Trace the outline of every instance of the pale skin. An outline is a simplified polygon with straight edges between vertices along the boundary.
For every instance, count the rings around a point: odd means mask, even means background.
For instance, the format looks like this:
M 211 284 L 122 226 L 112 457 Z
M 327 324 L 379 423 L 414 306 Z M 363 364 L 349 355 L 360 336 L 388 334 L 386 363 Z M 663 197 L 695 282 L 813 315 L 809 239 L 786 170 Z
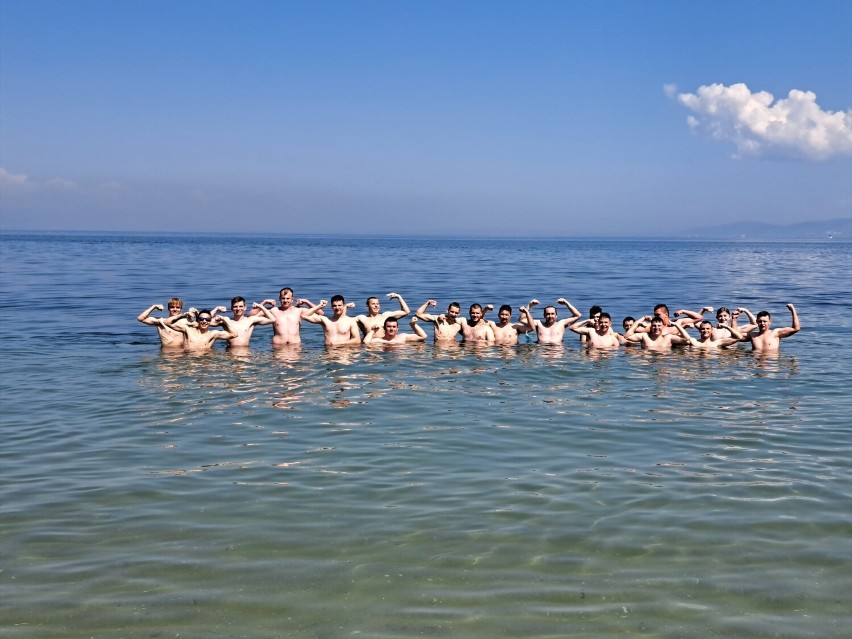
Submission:
M 611 329 L 611 318 L 604 316 L 600 316 L 596 321 L 594 318 L 570 325 L 570 330 L 585 337 L 584 344 L 591 348 L 600 348 L 605 349 L 618 348 L 620 344 L 619 336 Z
M 461 326 L 462 340 L 466 342 L 495 343 L 495 335 L 490 323 L 483 319 L 483 311 L 481 307 L 474 305 L 469 309 L 469 318 L 462 318 L 460 321 Z
M 666 333 L 664 333 L 665 328 L 664 322 L 658 317 L 645 316 L 638 321 L 634 323 L 626 333 L 625 337 L 628 341 L 640 343 L 643 349 L 648 350 L 664 352 L 670 351 L 674 345 L 683 345 L 687 341 L 682 337 Z M 637 333 L 638 329 L 644 324 L 650 322 L 646 332 Z M 677 327 L 673 329 L 677 332 Z
M 434 342 L 454 342 L 462 327 L 458 319 L 460 312 L 460 307 L 450 304 L 445 315 L 434 315 L 426 312 L 426 308 L 438 306 L 436 300 L 430 299 L 425 302 L 416 312 L 416 318 L 434 324 Z
M 237 332 L 237 336 L 229 341 L 229 347 L 248 347 L 255 326 L 261 326 L 275 323 L 275 318 L 270 310 L 260 303 L 253 303 L 251 308 L 259 313 L 255 315 L 248 315 L 245 313 L 246 309 L 246 303 L 242 301 L 238 301 L 233 304 L 231 309 L 233 316 L 231 323 L 233 329 Z M 223 307 L 217 307 L 214 311 L 221 309 Z
M 302 319 L 308 322 L 321 325 L 324 332 L 325 346 L 360 345 L 361 339 L 358 324 L 354 318 L 347 316 L 348 305 L 343 300 L 336 300 L 331 303 L 333 314 L 330 318 L 316 313 L 328 305 L 327 300 L 322 300 L 318 304 L 306 310 Z
M 796 309 L 792 303 L 786 305 L 791 312 L 792 326 L 775 329 L 771 329 L 771 316 L 759 312 L 755 319 L 756 328 L 749 331 L 744 335 L 742 341 L 747 341 L 751 343 L 753 351 L 769 352 L 778 351 L 780 348 L 780 340 L 788 337 L 796 333 L 800 330 L 800 324 Z
M 260 304 L 273 316 L 273 333 L 272 342 L 273 346 L 279 346 L 301 343 L 300 330 L 301 321 L 307 312 L 307 308 L 299 308 L 315 306 L 307 299 L 294 300 L 293 292 L 288 289 L 283 289 L 279 295 L 280 306 L 275 306 L 275 300 L 271 299 L 263 300 Z M 254 316 L 262 311 L 254 308 L 250 315 Z
M 524 323 L 512 323 L 511 318 L 511 311 L 504 309 L 498 312 L 498 322 L 491 321 L 490 324 L 495 337 L 495 343 L 499 345 L 517 345 L 520 335 L 528 332 L 532 329 Z M 491 305 L 484 307 L 488 310 Z
M 374 345 L 393 346 L 402 345 L 408 343 L 417 343 L 425 341 L 428 337 L 426 333 L 417 323 L 417 317 L 411 317 L 409 324 L 414 332 L 410 334 L 399 333 L 398 321 L 394 318 L 390 318 L 384 323 L 383 327 L 375 327 L 368 332 L 364 338 L 364 345 Z
M 714 338 L 714 328 L 710 322 L 705 321 L 698 325 L 699 334 L 699 338 L 697 339 L 690 336 L 683 325 L 679 324 L 675 324 L 680 334 L 687 342 L 691 348 L 713 350 L 733 345 L 741 341 L 743 337 L 741 333 L 735 329 L 729 328 L 730 333 L 724 330 L 726 337 Z
M 401 319 L 410 313 L 410 309 L 402 297 L 398 293 L 392 292 L 387 294 L 387 299 L 395 299 L 399 302 L 400 310 L 382 312 L 378 298 L 374 297 L 369 298 L 367 302 L 367 314 L 357 315 L 355 318 L 359 325 L 365 336 L 375 328 L 379 328 L 379 333 L 381 334 L 386 319 L 391 318 Z
M 555 307 L 551 306 L 544 307 L 544 321 L 534 320 L 530 309 L 540 302 L 536 299 L 531 300 L 527 306 L 523 306 L 519 309 L 526 320 L 526 324 L 536 330 L 538 344 L 562 344 L 565 330 L 571 325 L 580 319 L 581 315 L 579 311 L 564 298 L 560 298 L 557 303 L 565 306 L 572 313 L 571 317 L 561 320 L 557 320 L 557 312 Z
M 182 315 L 182 306 L 176 303 L 168 303 L 168 310 L 169 314 L 167 318 L 155 318 L 150 316 L 154 310 L 161 311 L 165 308 L 160 304 L 154 304 L 140 314 L 137 318 L 138 321 L 146 325 L 155 326 L 163 348 L 170 349 L 184 348 L 185 337 L 184 333 L 180 332 L 174 327 L 164 324 L 163 320 L 173 317 Z
M 191 308 L 183 317 L 190 320 L 195 316 L 195 321 L 188 321 L 184 324 L 178 323 L 177 319 L 169 318 L 163 322 L 183 333 L 186 339 L 184 346 L 185 350 L 192 351 L 209 350 L 217 340 L 229 340 L 237 336 L 229 318 L 223 316 L 217 319 L 226 330 L 210 330 L 212 316 L 197 316 L 197 311 Z

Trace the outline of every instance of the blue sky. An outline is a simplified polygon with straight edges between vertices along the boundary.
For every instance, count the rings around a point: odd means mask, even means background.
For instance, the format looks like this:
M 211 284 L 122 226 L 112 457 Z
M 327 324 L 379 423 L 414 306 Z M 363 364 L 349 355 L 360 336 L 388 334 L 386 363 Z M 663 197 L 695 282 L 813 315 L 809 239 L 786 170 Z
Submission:
M 852 3 L 845 0 L 817 2 L 281 2 L 140 2 L 0 0 L 0 226 L 4 229 L 478 235 L 662 235 L 695 227 L 749 220 L 781 224 L 852 216 Z

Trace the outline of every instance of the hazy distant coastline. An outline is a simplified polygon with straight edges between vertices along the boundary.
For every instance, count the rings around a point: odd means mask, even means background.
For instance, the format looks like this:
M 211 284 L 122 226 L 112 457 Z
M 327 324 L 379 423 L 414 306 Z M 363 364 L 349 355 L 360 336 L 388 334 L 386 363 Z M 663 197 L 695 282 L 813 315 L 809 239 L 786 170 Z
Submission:
M 852 217 L 820 221 L 816 221 L 782 225 L 757 222 L 741 222 L 732 224 L 694 228 L 679 235 L 685 238 L 712 239 L 781 240 L 852 240 Z

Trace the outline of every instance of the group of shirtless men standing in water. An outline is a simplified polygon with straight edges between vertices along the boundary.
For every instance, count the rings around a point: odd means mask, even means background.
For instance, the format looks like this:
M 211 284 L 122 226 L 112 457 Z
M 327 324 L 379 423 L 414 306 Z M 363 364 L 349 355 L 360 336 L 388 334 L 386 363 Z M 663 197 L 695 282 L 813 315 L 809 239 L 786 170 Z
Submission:
M 714 309 L 706 306 L 698 311 L 677 310 L 672 321 L 667 305 L 657 304 L 652 315 L 623 318 L 623 334 L 612 330 L 612 317 L 598 306 L 591 307 L 587 320 L 567 299 L 561 298 L 555 303 L 566 307 L 572 316 L 559 320 L 556 305 L 544 307 L 543 319 L 534 319 L 531 309 L 540 303 L 535 298 L 521 308 L 518 322 L 512 322 L 512 308 L 506 304 L 499 308 L 497 322 L 484 317 L 494 306 L 471 304 L 468 318 L 460 317 L 461 308 L 457 302 L 451 303 L 444 314 L 428 313 L 438 302 L 428 299 L 408 322 L 413 332 L 399 332 L 399 320 L 411 313 L 409 307 L 398 293 L 389 293 L 387 297 L 398 301 L 401 309 L 382 312 L 377 296 L 366 299 L 367 313 L 353 317 L 346 314 L 355 305 L 338 295 L 331 298 L 331 316 L 324 312 L 329 303 L 322 299 L 317 305 L 305 299 L 295 299 L 292 288 L 281 288 L 278 303 L 272 298 L 253 304 L 250 311 L 242 297 L 233 298 L 231 304 L 232 318 L 222 315 L 227 309 L 222 305 L 213 309 L 183 311 L 183 302 L 177 297 L 168 301 L 168 317 L 151 317 L 154 310 L 164 310 L 162 305 L 154 304 L 138 316 L 139 322 L 156 327 L 163 347 L 196 350 L 209 349 L 218 340 L 225 340 L 230 347 L 248 347 L 255 326 L 271 324 L 273 328 L 272 346 L 299 345 L 301 321 L 322 325 L 326 346 L 373 344 L 390 346 L 427 340 L 427 334 L 418 323 L 418 319 L 434 325 L 434 342 L 439 343 L 461 341 L 469 343 L 509 345 L 517 344 L 520 336 L 535 333 L 538 344 L 562 344 L 566 329 L 576 333 L 588 347 L 610 349 L 636 344 L 647 350 L 668 351 L 677 346 L 705 349 L 724 348 L 740 342 L 749 342 L 755 351 L 778 351 L 781 340 L 801 330 L 794 304 L 786 304 L 792 316 L 792 326 L 772 329 L 770 313 L 761 310 L 756 316 L 746 309 L 718 308 L 715 324 L 703 316 Z M 744 315 L 748 320 L 748 325 L 738 326 L 738 319 Z M 697 328 L 697 338 L 688 333 L 687 328 Z M 210 330 L 217 325 L 222 330 Z

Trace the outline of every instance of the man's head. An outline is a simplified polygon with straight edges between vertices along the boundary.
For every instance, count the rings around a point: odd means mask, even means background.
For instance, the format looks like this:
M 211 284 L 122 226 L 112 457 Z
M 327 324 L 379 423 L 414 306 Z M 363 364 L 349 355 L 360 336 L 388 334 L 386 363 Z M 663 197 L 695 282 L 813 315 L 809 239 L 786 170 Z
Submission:
M 453 321 L 457 319 L 460 313 L 460 304 L 457 302 L 453 302 L 448 305 L 446 316 L 447 318 Z
M 380 310 L 380 302 L 378 298 L 374 296 L 372 296 L 366 299 L 366 306 L 368 311 L 371 315 L 375 315 L 379 314 Z
M 385 333 L 385 339 L 393 339 L 398 333 L 399 328 L 397 319 L 393 317 L 389 317 L 384 321 L 383 326 Z
M 612 322 L 610 314 L 605 312 L 601 312 L 598 319 L 597 324 L 597 330 L 602 334 L 606 334 L 610 330 Z
M 170 316 L 172 316 L 180 314 L 182 310 L 183 304 L 182 299 L 175 297 L 172 298 L 167 301 L 168 312 Z
M 659 315 L 655 315 L 651 321 L 649 331 L 649 335 L 657 336 L 661 334 L 665 325 L 663 318 Z
M 475 303 L 470 306 L 469 311 L 469 319 L 472 324 L 476 324 L 482 318 L 483 314 L 481 304 Z
M 769 329 L 771 322 L 771 314 L 767 311 L 759 311 L 756 316 L 756 323 L 759 331 L 762 332 Z
M 589 317 L 593 322 L 594 325 L 597 326 L 602 313 L 602 308 L 598 305 L 593 305 L 589 310 Z
M 730 310 L 726 307 L 721 307 L 717 309 L 716 316 L 717 321 L 722 325 L 726 325 L 730 322 L 731 318 L 731 314 Z
M 244 298 L 239 296 L 237 296 L 231 299 L 231 309 L 235 318 L 241 318 L 245 312 L 246 308 L 246 302 Z
M 282 309 L 286 309 L 290 307 L 293 301 L 294 293 L 292 289 L 288 287 L 285 287 L 280 290 L 279 294 L 279 298 L 280 304 Z
M 334 295 L 331 299 L 331 304 L 334 316 L 338 317 L 346 313 L 346 306 L 344 297 L 341 295 Z
M 200 309 L 196 314 L 195 320 L 199 330 L 205 332 L 209 329 L 212 318 L 212 311 L 208 309 Z
M 505 324 L 511 321 L 512 314 L 512 310 L 511 306 L 503 304 L 505 305 L 500 306 L 498 313 L 498 318 L 501 324 Z
M 632 327 L 635 322 L 635 318 L 631 316 L 626 316 L 622 321 L 622 326 L 624 331 L 628 331 Z
M 668 324 L 670 319 L 670 312 L 666 304 L 657 304 L 654 308 L 654 315 L 662 318 L 664 325 Z
M 550 325 L 556 321 L 557 317 L 557 310 L 555 306 L 545 306 L 543 313 L 544 313 L 545 325 Z
M 713 327 L 711 322 L 707 320 L 702 320 L 698 326 L 699 334 L 703 340 L 710 339 L 712 336 Z

